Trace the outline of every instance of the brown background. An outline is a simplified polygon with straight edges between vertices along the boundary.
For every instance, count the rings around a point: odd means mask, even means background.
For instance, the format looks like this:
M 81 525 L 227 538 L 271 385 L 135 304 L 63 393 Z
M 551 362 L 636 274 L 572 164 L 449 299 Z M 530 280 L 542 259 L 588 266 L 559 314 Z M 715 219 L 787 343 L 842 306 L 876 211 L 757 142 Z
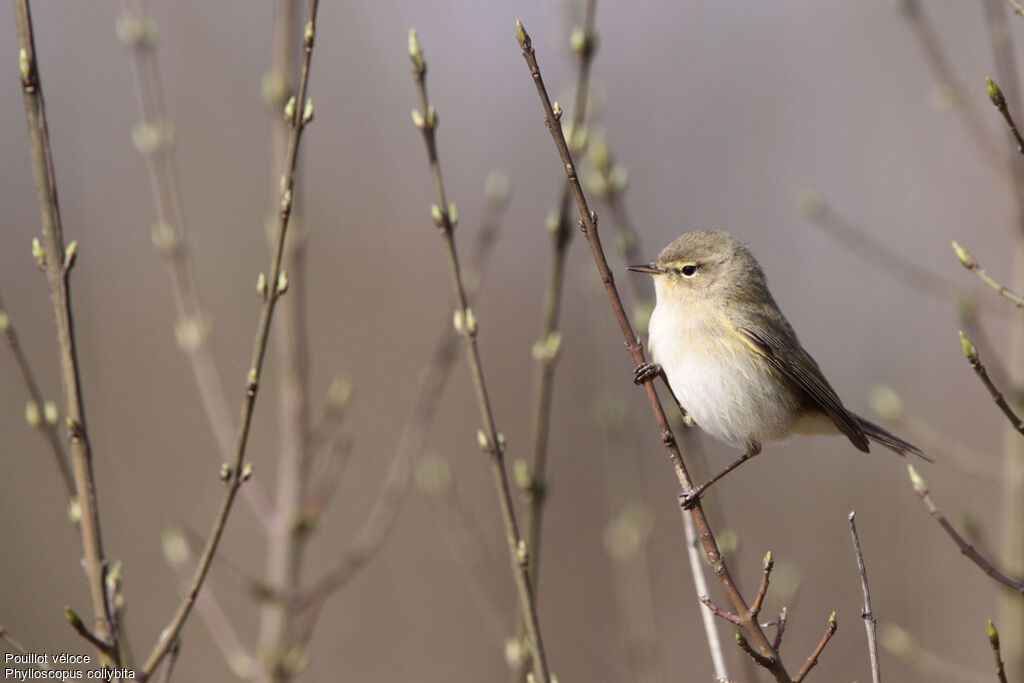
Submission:
M 885 381 L 902 393 L 909 411 L 996 461 L 1003 421 L 961 355 L 952 306 L 912 290 L 823 234 L 794 208 L 801 190 L 815 188 L 854 223 L 922 266 L 978 289 L 948 247 L 960 238 L 995 275 L 1007 273 L 1013 209 L 1006 181 L 981 159 L 954 115 L 929 106 L 934 80 L 907 24 L 890 2 L 778 2 L 599 3 L 595 78 L 612 149 L 632 173 L 627 200 L 649 257 L 681 232 L 709 226 L 729 230 L 753 247 L 785 312 L 850 408 L 869 415 L 867 389 Z M 330 565 L 370 507 L 410 407 L 415 379 L 452 307 L 443 249 L 427 212 L 432 201 L 422 143 L 408 116 L 416 101 L 406 53 L 406 30 L 417 26 L 425 49 L 449 194 L 459 204 L 464 245 L 483 212 L 483 176 L 496 166 L 511 175 L 513 198 L 477 311 L 484 364 L 511 459 L 527 456 L 532 357 L 550 252 L 543 222 L 559 190 L 560 168 L 513 34 L 517 16 L 527 24 L 553 95 L 567 104 L 573 70 L 565 38 L 580 11 L 554 2 L 389 2 L 323 3 L 311 85 L 317 115 L 302 148 L 303 219 L 311 231 L 309 311 L 316 397 L 337 373 L 352 376 L 357 390 L 348 425 L 357 446 L 334 503 L 310 547 L 309 574 Z M 124 562 L 130 636 L 138 654 L 146 653 L 178 601 L 178 584 L 160 555 L 160 531 L 179 522 L 206 531 L 221 498 L 215 447 L 185 358 L 175 345 L 169 280 L 148 236 L 154 215 L 143 161 L 128 135 L 137 116 L 129 53 L 114 35 L 115 4 L 37 3 L 33 10 L 66 234 L 80 242 L 72 286 L 106 550 Z M 732 571 L 752 595 L 766 549 L 802 578 L 782 652 L 794 671 L 819 638 L 829 612 L 837 610 L 841 626 L 814 680 L 864 680 L 870 677 L 846 514 L 856 509 L 879 620 L 908 627 L 921 644 L 991 680 L 984 621 L 995 616 L 996 586 L 959 555 L 910 490 L 902 461 L 882 451 L 863 456 L 840 439 L 815 438 L 773 447 L 717 488 L 718 500 L 741 543 Z M 628 404 L 645 503 L 655 519 L 648 553 L 657 631 L 657 666 L 665 681 L 711 678 L 675 504 L 676 485 L 642 395 L 628 383 L 631 367 L 581 239 L 572 243 L 551 447 L 552 495 L 547 515 L 540 611 L 552 666 L 562 681 L 630 680 L 613 566 L 601 538 L 611 517 L 606 459 L 634 457 L 608 448 L 594 422 L 594 397 L 607 390 Z M 167 99 L 177 129 L 179 173 L 201 291 L 215 324 L 215 348 L 235 406 L 240 400 L 258 309 L 252 286 L 267 262 L 262 220 L 272 206 L 267 124 L 259 86 L 268 61 L 269 3 L 155 2 Z M 428 498 L 413 491 L 380 555 L 325 609 L 305 680 L 415 681 L 507 680 L 500 642 L 486 629 Z M 7 351 L 0 357 L 0 621 L 34 650 L 86 650 L 62 619 L 63 604 L 89 613 L 77 534 L 66 522 L 62 493 L 45 445 L 23 422 L 24 392 Z M 0 4 L 0 196 L 0 290 L 48 395 L 58 395 L 53 328 L 44 281 L 28 252 L 39 225 L 19 87 L 12 9 Z M 476 414 L 467 373 L 461 361 L 445 394 L 428 449 L 445 457 L 498 565 L 493 602 L 511 632 L 513 595 L 489 473 L 475 445 Z M 1001 121 L 985 99 L 984 79 L 993 69 L 984 17 L 979 3 L 932 2 L 925 7 L 994 140 L 1005 143 Z M 970 513 L 982 520 L 986 549 L 998 539 L 998 488 L 963 473 L 939 453 L 939 464 L 921 468 L 951 520 Z M 185 628 L 180 679 L 230 679 L 201 622 Z M 274 381 L 260 395 L 251 450 L 258 480 L 270 487 L 275 436 Z M 233 514 L 222 553 L 244 566 L 262 566 L 263 541 L 244 503 Z M 219 574 L 219 594 L 247 642 L 256 633 L 256 609 Z M 884 653 L 882 669 L 897 681 L 937 680 Z M 723 445 L 706 443 L 716 469 L 735 455 Z M 721 623 L 734 676 L 744 677 L 729 632 Z M 1006 315 L 985 318 L 992 338 L 1003 341 Z M 1011 21 L 1017 46 L 1024 44 L 1024 20 Z

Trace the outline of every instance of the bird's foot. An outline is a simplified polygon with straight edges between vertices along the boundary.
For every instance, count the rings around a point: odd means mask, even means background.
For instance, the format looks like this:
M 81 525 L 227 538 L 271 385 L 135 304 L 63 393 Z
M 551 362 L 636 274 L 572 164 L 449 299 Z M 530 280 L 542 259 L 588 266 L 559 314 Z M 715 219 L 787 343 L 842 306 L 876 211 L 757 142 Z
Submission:
M 655 378 L 663 373 L 662 367 L 655 363 L 646 362 L 637 366 L 634 371 L 633 380 L 635 384 L 639 385 Z

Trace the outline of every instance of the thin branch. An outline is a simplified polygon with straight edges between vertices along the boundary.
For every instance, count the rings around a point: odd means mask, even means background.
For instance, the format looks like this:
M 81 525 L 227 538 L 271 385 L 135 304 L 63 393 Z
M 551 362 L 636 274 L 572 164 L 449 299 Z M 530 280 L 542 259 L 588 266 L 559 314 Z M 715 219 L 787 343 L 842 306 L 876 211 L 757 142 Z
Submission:
M 996 667 L 996 673 L 999 683 L 1007 683 L 1007 679 L 1005 671 L 1005 666 L 1001 655 L 999 637 L 998 631 L 996 629 L 993 622 L 989 619 L 988 623 L 987 634 L 993 654 Z
M 1005 157 L 990 137 L 978 113 L 970 103 L 973 99 L 966 96 L 967 90 L 957 76 L 934 30 L 917 0 L 901 0 L 898 4 L 906 18 L 932 72 L 933 76 L 939 84 L 948 88 L 950 102 L 965 131 L 981 157 L 1000 178 L 1005 178 Z
M 1002 91 L 996 83 L 990 78 L 986 78 L 987 90 L 990 99 L 1002 116 L 1012 136 L 1017 144 L 1018 152 L 1024 155 L 1024 142 L 1011 114 L 1005 97 Z
M 769 551 L 764 558 L 762 566 L 762 579 L 754 601 L 750 608 L 751 616 L 756 619 L 762 608 L 764 599 L 767 593 L 771 572 L 774 566 L 773 554 Z
M 825 632 L 822 637 L 817 646 L 793 680 L 794 683 L 799 683 L 804 680 L 807 675 L 818 663 L 818 659 L 837 629 L 837 621 L 835 611 L 830 616 Z
M 1024 4 L 1022 4 L 1016 0 L 1007 0 L 1010 6 L 1014 13 L 1019 15 L 1024 16 Z
M 17 639 L 16 640 L 4 626 L 0 625 L 0 641 L 4 642 L 16 652 L 20 655 L 27 656 L 31 659 L 38 659 L 38 651 L 28 651 Z M 42 670 L 51 670 L 52 666 L 48 662 L 38 661 L 32 661 L 24 663 L 30 663 Z
M 75 497 L 75 483 L 66 452 L 58 434 L 56 411 L 51 415 L 28 360 L 22 349 L 15 329 L 6 310 L 2 297 L 0 297 L 0 333 L 7 342 L 21 375 L 30 399 L 29 406 L 26 410 L 26 417 L 30 426 L 41 433 L 49 445 L 63 482 L 68 499 L 73 501 Z
M 152 237 L 154 246 L 167 264 L 177 316 L 175 327 L 177 342 L 189 361 L 203 407 L 224 461 L 232 456 L 235 426 L 212 345 L 212 327 L 202 303 L 191 257 L 187 225 L 181 202 L 176 168 L 174 127 L 167 110 L 157 56 L 157 26 L 144 0 L 121 0 L 122 12 L 117 21 L 117 34 L 130 49 L 140 119 L 131 134 L 136 148 L 146 161 L 156 216 Z M 265 520 L 270 513 L 268 499 L 258 484 L 254 482 L 243 491 L 255 514 Z
M 541 330 L 533 349 L 533 356 L 536 361 L 535 394 L 533 418 L 533 446 L 529 469 L 530 481 L 525 490 L 527 502 L 526 510 L 525 537 L 530 560 L 531 579 L 536 588 L 539 572 L 539 553 L 544 506 L 548 492 L 547 471 L 548 447 L 555 372 L 560 353 L 562 337 L 558 330 L 568 246 L 573 234 L 570 217 L 572 196 L 568 181 L 563 184 L 557 212 L 547 226 L 552 234 L 553 257 L 544 302 Z M 583 27 L 574 31 L 571 45 L 578 58 L 574 104 L 571 125 L 571 137 L 578 155 L 585 153 L 585 131 L 590 69 L 597 45 L 594 29 L 597 0 L 587 0 Z
M 643 349 L 633 330 L 618 293 L 597 232 L 597 215 L 590 210 L 578 179 L 574 162 L 558 121 L 562 110 L 553 106 L 547 93 L 530 39 L 521 23 L 517 22 L 517 38 L 532 76 L 545 113 L 545 120 L 561 159 L 581 216 L 580 226 L 587 239 L 615 316 L 625 339 L 626 345 L 637 367 L 645 362 Z M 765 661 L 770 662 L 769 669 L 777 681 L 791 681 L 784 666 L 756 621 L 751 619 L 747 605 L 732 579 L 699 501 L 691 512 L 708 560 L 730 598 L 737 613 L 744 617 L 743 628 L 748 632 Z M 660 430 L 662 442 L 668 452 L 674 470 L 684 494 L 693 491 L 693 486 L 652 381 L 648 380 L 644 385 L 651 407 Z
M 878 652 L 876 626 L 877 621 L 872 611 L 869 588 L 864 560 L 855 523 L 855 512 L 851 511 L 848 518 L 850 525 L 853 544 L 859 573 L 860 573 L 864 603 L 861 614 L 864 620 L 868 644 L 870 662 L 871 662 L 873 683 L 880 683 L 881 679 Z
M 706 596 L 709 590 L 704 571 L 704 567 L 700 560 L 695 528 L 693 518 L 680 508 L 686 537 L 687 553 L 692 576 L 698 596 Z M 715 674 L 719 679 L 729 679 L 720 637 L 713 618 L 718 612 L 710 609 L 701 611 L 702 622 Z
M 1006 400 L 1002 393 L 993 383 L 980 359 L 977 349 L 973 343 L 961 330 L 960 337 L 963 351 L 972 368 L 990 394 L 993 400 L 1004 414 L 1014 429 L 1024 435 L 1024 422 L 1020 419 Z
M 414 122 L 422 132 L 427 151 L 436 202 L 431 211 L 433 219 L 439 230 L 447 252 L 456 302 L 455 326 L 465 339 L 468 359 L 476 393 L 483 429 L 478 435 L 481 448 L 489 457 L 504 524 L 518 592 L 520 614 L 525 623 L 533 660 L 534 673 L 537 683 L 548 683 L 550 676 L 543 644 L 529 568 L 529 556 L 516 520 L 508 478 L 504 465 L 504 438 L 497 429 L 483 372 L 477 342 L 477 322 L 469 305 L 458 258 L 453 232 L 457 222 L 455 206 L 447 202 L 436 147 L 437 114 L 428 101 L 425 78 L 426 67 L 416 33 L 411 30 L 409 36 L 409 52 L 421 107 L 413 112 Z
M 998 582 L 1023 595 L 1024 595 L 1024 584 L 1008 577 L 983 556 L 956 531 L 932 500 L 929 489 L 914 467 L 908 464 L 908 471 L 914 490 L 924 503 L 933 517 L 954 541 L 960 549 L 961 553 L 967 557 L 985 572 L 989 576 Z
M 995 291 L 1019 308 L 1024 308 L 1024 298 L 1010 290 L 996 281 L 983 270 L 972 254 L 966 250 L 955 241 L 951 244 L 959 260 L 964 267 L 973 272 L 986 284 Z
M 166 658 L 165 665 L 160 679 L 160 683 L 168 683 L 170 680 L 181 649 L 181 642 L 179 637 L 172 645 Z
M 313 115 L 312 102 L 306 98 L 315 32 L 315 21 L 319 0 L 310 0 L 308 18 L 304 35 L 304 58 L 298 94 L 289 114 L 292 127 L 285 167 L 282 174 L 281 200 L 274 254 L 269 279 L 261 277 L 264 300 L 246 387 L 234 460 L 227 473 L 227 486 L 222 505 L 186 596 L 170 623 L 163 631 L 141 671 L 140 679 L 144 680 L 150 677 L 180 632 L 190 612 L 211 564 L 239 488 L 250 470 L 244 461 L 252 419 L 268 342 L 271 323 L 277 301 L 287 288 L 287 277 L 282 269 L 282 259 L 295 186 L 295 172 L 301 135 Z
M 43 236 L 42 245 L 36 238 L 33 250 L 46 273 L 57 331 L 61 375 L 64 392 L 66 422 L 70 444 L 70 456 L 80 517 L 79 523 L 94 619 L 93 632 L 99 641 L 109 646 L 108 651 L 101 650 L 100 663 L 118 665 L 118 631 L 111 612 L 105 585 L 107 562 L 103 549 L 90 443 L 88 438 L 73 321 L 69 273 L 74 263 L 77 250 L 76 241 L 65 247 L 62 224 L 57 195 L 55 174 L 28 0 L 14 0 L 22 88 Z

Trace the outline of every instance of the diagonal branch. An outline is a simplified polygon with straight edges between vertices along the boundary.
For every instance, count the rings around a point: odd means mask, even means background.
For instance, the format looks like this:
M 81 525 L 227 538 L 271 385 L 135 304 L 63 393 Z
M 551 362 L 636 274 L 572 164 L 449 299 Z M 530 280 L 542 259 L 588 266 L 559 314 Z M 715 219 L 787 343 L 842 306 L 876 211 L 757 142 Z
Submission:
M 277 300 L 287 289 L 287 276 L 282 267 L 282 259 L 292 206 L 295 183 L 295 173 L 301 135 L 313 116 L 312 101 L 306 98 L 315 32 L 315 21 L 319 0 L 310 0 L 307 22 L 304 35 L 304 58 L 297 96 L 286 109 L 291 125 L 291 132 L 282 176 L 281 199 L 273 258 L 269 278 L 261 277 L 259 283 L 264 299 L 247 381 L 233 463 L 227 469 L 227 487 L 220 510 L 184 600 L 169 624 L 163 631 L 140 673 L 140 680 L 148 679 L 164 657 L 182 629 L 210 567 L 239 488 L 252 469 L 244 462 L 253 413 L 269 338 L 270 328 Z
M 552 104 L 546 90 L 530 39 L 521 23 L 517 22 L 517 36 L 545 112 L 545 121 L 559 154 L 581 216 L 580 226 L 588 242 L 615 316 L 625 339 L 626 346 L 637 366 L 645 362 L 642 346 L 634 333 L 622 303 L 604 253 L 597 230 L 597 215 L 590 210 L 578 179 L 574 162 L 558 121 L 561 115 L 561 108 Z M 789 676 L 771 644 L 751 614 L 747 605 L 731 577 L 699 501 L 691 513 L 708 560 L 721 582 L 746 630 L 777 681 L 791 681 Z M 669 425 L 652 380 L 643 383 L 661 435 L 661 440 L 667 450 L 683 494 L 695 490 L 681 456 L 675 437 Z
M 22 88 L 44 241 L 34 240 L 33 251 L 46 273 L 57 331 L 61 377 L 64 391 L 65 411 L 70 447 L 70 456 L 80 517 L 79 523 L 94 619 L 93 635 L 108 647 L 100 652 L 101 663 L 118 665 L 118 635 L 105 588 L 107 562 L 103 550 L 93 468 L 92 454 L 86 427 L 83 399 L 72 312 L 69 273 L 75 261 L 77 242 L 65 246 L 57 194 L 55 174 L 28 0 L 14 0 Z

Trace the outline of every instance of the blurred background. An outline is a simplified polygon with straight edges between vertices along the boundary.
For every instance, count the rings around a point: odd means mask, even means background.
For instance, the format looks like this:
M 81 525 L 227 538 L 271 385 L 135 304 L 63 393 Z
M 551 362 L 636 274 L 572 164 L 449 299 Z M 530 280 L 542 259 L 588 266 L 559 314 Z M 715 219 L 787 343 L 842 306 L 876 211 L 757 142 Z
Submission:
M 1010 307 L 959 266 L 949 244 L 959 239 L 994 276 L 1009 282 L 1016 209 L 1006 165 L 974 144 L 978 133 L 1000 157 L 1014 151 L 984 87 L 994 68 L 989 27 L 981 2 L 921 2 L 921 12 L 965 89 L 937 77 L 914 25 L 893 2 L 694 2 L 597 4 L 592 136 L 602 134 L 630 180 L 622 195 L 647 260 L 683 231 L 723 228 L 750 245 L 766 272 L 776 299 L 849 408 L 874 418 L 868 395 L 880 383 L 900 394 L 906 414 L 892 429 L 936 455 L 937 464 L 916 463 L 947 516 L 962 529 L 973 518 L 978 548 L 996 557 L 1001 530 L 1000 457 L 1004 420 L 963 357 L 956 333 L 963 324 L 953 297 L 822 228 L 838 218 L 920 269 L 976 294 L 991 361 L 1005 358 Z M 498 425 L 507 438 L 509 466 L 530 453 L 536 342 L 552 253 L 545 221 L 560 196 L 563 174 L 513 32 L 518 17 L 530 33 L 551 94 L 568 110 L 576 67 L 568 36 L 583 19 L 582 2 L 322 2 L 310 87 L 317 116 L 302 140 L 298 225 L 309 237 L 307 303 L 314 417 L 333 378 L 348 377 L 355 388 L 342 430 L 353 447 L 330 505 L 307 546 L 304 575 L 313 580 L 336 563 L 373 506 L 414 402 L 416 383 L 454 309 L 443 245 L 428 215 L 433 199 L 423 143 L 408 114 L 418 104 L 406 50 L 409 26 L 421 35 L 448 197 L 459 206 L 458 244 L 467 255 L 487 208 L 484 178 L 498 168 L 510 179 L 510 197 L 474 313 Z M 160 534 L 173 525 L 206 534 L 221 501 L 220 456 L 186 356 L 176 344 L 174 299 L 166 269 L 149 236 L 156 220 L 144 157 L 133 148 L 131 130 L 139 118 L 130 51 L 115 34 L 116 4 L 35 3 L 34 21 L 66 238 L 80 242 L 72 280 L 75 319 L 106 553 L 123 562 L 127 633 L 138 658 L 146 654 L 180 600 L 180 579 L 164 560 Z M 584 242 L 576 234 L 569 248 L 549 453 L 550 498 L 545 513 L 539 600 L 550 665 L 561 680 L 712 680 L 676 502 L 677 484 Z M 877 616 L 891 642 L 894 625 L 913 636 L 905 655 L 883 649 L 882 672 L 895 681 L 993 680 L 984 623 L 997 618 L 998 587 L 959 554 L 910 489 L 904 462 L 883 449 L 863 455 L 841 438 L 800 438 L 768 449 L 716 487 L 709 505 L 716 529 L 735 542 L 729 567 L 750 600 L 757 589 L 763 553 L 772 550 L 778 566 L 763 618 L 790 608 L 782 654 L 793 674 L 818 641 L 833 609 L 840 624 L 813 680 L 867 680 L 870 673 L 847 513 L 855 509 Z M 363 571 L 327 602 L 315 627 L 302 680 L 420 681 L 509 680 L 504 639 L 515 634 L 514 589 L 489 467 L 476 444 L 477 410 L 461 349 L 421 456 L 420 484 L 448 480 L 449 488 L 411 486 L 391 532 Z M 233 417 L 240 405 L 260 306 L 253 285 L 268 263 L 264 223 L 277 202 L 268 117 L 261 93 L 270 58 L 272 3 L 189 2 L 151 3 L 191 255 Z M 64 604 L 90 614 L 79 536 L 67 520 L 65 495 L 45 441 L 24 423 L 26 393 L 7 349 L 0 356 L 0 623 L 33 651 L 89 651 L 64 621 Z M 4 96 L 0 98 L 0 293 L 47 397 L 60 399 L 52 314 L 45 281 L 29 253 L 39 223 L 18 73 L 12 8 L 0 4 Z M 278 439 L 274 337 L 249 451 L 259 486 L 274 491 Z M 182 679 L 232 680 L 231 671 L 197 615 L 186 626 L 176 674 Z M 257 577 L 265 563 L 264 533 L 242 500 L 230 518 L 221 556 Z M 211 584 L 240 639 L 254 653 L 260 611 L 232 571 L 217 565 Z M 606 203 L 593 199 L 624 296 L 632 302 Z M 731 627 L 719 621 L 732 677 L 763 681 L 733 644 Z M 715 472 L 737 454 L 707 439 L 702 448 Z M 1007 14 L 1014 45 L 1024 45 L 1024 19 Z M 974 110 L 975 136 L 964 126 L 963 109 Z

